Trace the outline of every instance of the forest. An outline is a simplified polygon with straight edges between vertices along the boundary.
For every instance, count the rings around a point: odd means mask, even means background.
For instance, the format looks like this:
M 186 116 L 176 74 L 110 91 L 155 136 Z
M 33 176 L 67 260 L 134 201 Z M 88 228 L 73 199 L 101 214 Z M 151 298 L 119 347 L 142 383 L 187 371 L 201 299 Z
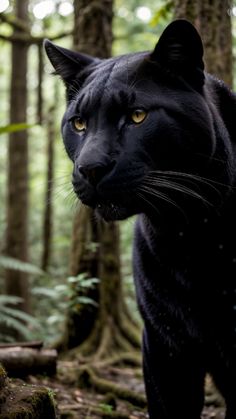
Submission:
M 65 88 L 59 77 L 53 74 L 54 70 L 44 50 L 44 40 L 47 39 L 60 46 L 101 58 L 106 58 L 132 52 L 152 50 L 165 27 L 176 18 L 185 18 L 195 24 L 202 37 L 205 49 L 204 57 L 207 70 L 233 88 L 235 84 L 236 2 L 228 0 L 11 0 L 0 0 L 0 46 L 1 52 L 0 75 L 0 235 L 1 239 L 0 268 L 0 419 L 27 418 L 75 418 L 88 419 L 109 418 L 128 419 L 148 418 L 142 371 L 141 344 L 143 323 L 136 302 L 132 268 L 132 247 L 135 216 L 119 222 L 115 221 L 107 223 L 95 217 L 92 210 L 80 203 L 73 191 L 71 182 L 72 164 L 66 154 L 61 135 L 61 121 L 65 108 Z M 224 402 L 209 376 L 205 384 L 205 404 L 202 419 L 224 418 Z

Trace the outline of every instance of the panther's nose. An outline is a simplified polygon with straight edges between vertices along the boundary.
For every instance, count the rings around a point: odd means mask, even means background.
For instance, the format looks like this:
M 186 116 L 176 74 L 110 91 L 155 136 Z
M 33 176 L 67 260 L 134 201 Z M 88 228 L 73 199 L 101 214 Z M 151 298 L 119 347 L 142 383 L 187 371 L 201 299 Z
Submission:
M 103 164 L 80 165 L 79 164 L 78 169 L 81 175 L 86 179 L 94 186 L 96 186 L 102 179 L 106 175 L 112 170 L 115 164 L 115 160 L 105 165 Z

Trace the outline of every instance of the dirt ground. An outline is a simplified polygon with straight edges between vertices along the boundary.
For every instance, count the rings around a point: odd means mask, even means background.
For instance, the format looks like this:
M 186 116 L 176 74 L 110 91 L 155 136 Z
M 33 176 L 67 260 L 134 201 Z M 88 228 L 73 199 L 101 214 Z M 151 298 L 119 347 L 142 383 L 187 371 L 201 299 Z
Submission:
M 92 389 L 87 389 L 79 388 L 78 383 L 78 375 L 79 367 L 76 362 L 60 361 L 58 364 L 58 372 L 56 377 L 52 378 L 30 376 L 27 380 L 32 384 L 42 384 L 52 389 L 57 404 L 58 418 L 67 419 L 98 419 L 103 418 L 107 419 L 113 417 L 119 419 L 147 419 L 148 416 L 145 409 L 138 408 L 127 402 L 119 399 L 111 394 L 102 394 Z M 119 368 L 115 367 L 110 367 L 98 372 L 100 377 L 107 379 L 120 386 L 134 391 L 140 394 L 144 394 L 144 388 L 142 379 L 141 370 L 128 367 Z M 210 379 L 206 380 L 206 405 L 202 414 L 202 419 L 223 419 L 225 410 L 221 399 L 215 391 Z

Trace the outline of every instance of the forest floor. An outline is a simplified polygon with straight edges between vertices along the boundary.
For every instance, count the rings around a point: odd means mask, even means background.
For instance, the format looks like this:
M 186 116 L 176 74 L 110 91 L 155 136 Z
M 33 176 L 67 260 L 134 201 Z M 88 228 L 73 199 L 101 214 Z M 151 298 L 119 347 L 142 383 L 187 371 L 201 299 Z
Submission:
M 78 363 L 69 361 L 59 361 L 57 376 L 52 378 L 30 376 L 27 380 L 30 384 L 43 385 L 49 388 L 53 391 L 57 406 L 58 418 L 65 419 L 98 419 L 102 418 L 107 419 L 111 418 L 124 419 L 148 419 L 146 409 L 136 408 L 130 403 L 121 400 L 111 394 L 101 394 L 92 388 L 88 389 L 78 387 Z M 122 388 L 126 388 L 140 394 L 144 394 L 144 389 L 142 377 L 140 369 L 129 367 L 124 367 L 120 368 L 114 367 L 109 367 L 100 371 L 98 376 L 111 381 Z M 202 414 L 202 419 L 224 419 L 224 410 L 222 402 L 220 398 L 216 393 L 213 387 L 210 378 L 206 383 L 207 404 Z

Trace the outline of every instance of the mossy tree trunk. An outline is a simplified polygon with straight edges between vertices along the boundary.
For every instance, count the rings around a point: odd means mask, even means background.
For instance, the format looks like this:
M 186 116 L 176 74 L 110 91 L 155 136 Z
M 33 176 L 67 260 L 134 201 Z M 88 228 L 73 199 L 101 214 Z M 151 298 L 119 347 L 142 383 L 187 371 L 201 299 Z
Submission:
M 88 278 L 99 278 L 99 255 L 100 251 L 99 246 L 99 237 L 98 226 L 94 218 L 92 210 L 82 205 L 80 205 L 79 209 L 74 218 L 73 224 L 71 250 L 70 253 L 70 268 L 69 266 L 70 275 L 75 276 L 81 274 Z M 98 310 L 97 306 L 80 304 L 79 307 L 77 304 L 77 310 L 69 310 L 67 314 L 66 334 L 63 338 L 62 343 L 62 349 L 73 348 L 80 344 L 88 337 L 92 330 L 97 316 Z M 91 289 L 85 290 L 83 293 L 97 303 L 99 302 L 99 286 L 95 286 Z
M 233 61 L 232 56 L 232 36 L 231 13 L 232 4 L 231 0 L 175 0 L 175 18 L 185 18 L 191 21 L 197 27 L 202 37 L 205 49 L 204 59 L 206 64 L 206 70 L 223 80 L 230 86 L 232 86 L 233 76 L 232 65 Z
M 123 352 L 139 347 L 140 341 L 139 331 L 135 327 L 127 312 L 122 291 L 120 264 L 119 231 L 118 224 L 113 222 L 108 224 L 94 219 L 93 211 L 81 205 L 80 209 L 74 220 L 70 267 L 70 274 L 76 275 L 82 272 L 89 277 L 98 277 L 100 282 L 97 288 L 89 291 L 89 296 L 96 300 L 99 308 L 83 305 L 77 313 L 68 313 L 67 342 L 69 349 L 81 343 L 79 350 L 86 356 L 90 355 L 97 359 L 101 359 L 112 352 L 119 350 Z M 75 10 L 74 49 L 95 56 L 105 58 L 111 55 L 112 37 L 113 0 L 107 0 L 82 0 L 74 2 Z
M 9 138 L 8 159 L 8 185 L 7 210 L 6 254 L 10 256 L 23 261 L 27 261 L 28 255 L 28 244 L 27 240 L 28 234 L 28 215 L 28 146 L 27 131 L 21 131 L 10 134 Z M 10 124 L 26 122 L 27 98 L 27 62 L 28 44 L 23 41 L 15 41 L 12 45 L 12 66 L 10 96 Z M 6 275 L 6 293 L 12 295 L 16 295 L 24 299 L 18 306 L 23 310 L 29 312 L 30 310 L 28 280 L 26 274 L 16 270 L 7 270 Z M 14 3 L 16 17 L 27 24 L 29 0 L 16 0 Z M 14 28 L 14 33 L 16 36 L 20 34 L 22 30 Z
M 50 262 L 52 246 L 53 215 L 52 199 L 54 182 L 54 146 L 56 135 L 56 129 L 55 125 L 56 115 L 56 104 L 49 107 L 46 120 L 47 128 L 47 171 L 46 184 L 45 201 L 43 221 L 43 248 L 42 255 L 41 266 L 44 271 L 47 271 Z M 55 103 L 57 102 L 57 89 L 55 84 L 55 93 L 54 95 Z

